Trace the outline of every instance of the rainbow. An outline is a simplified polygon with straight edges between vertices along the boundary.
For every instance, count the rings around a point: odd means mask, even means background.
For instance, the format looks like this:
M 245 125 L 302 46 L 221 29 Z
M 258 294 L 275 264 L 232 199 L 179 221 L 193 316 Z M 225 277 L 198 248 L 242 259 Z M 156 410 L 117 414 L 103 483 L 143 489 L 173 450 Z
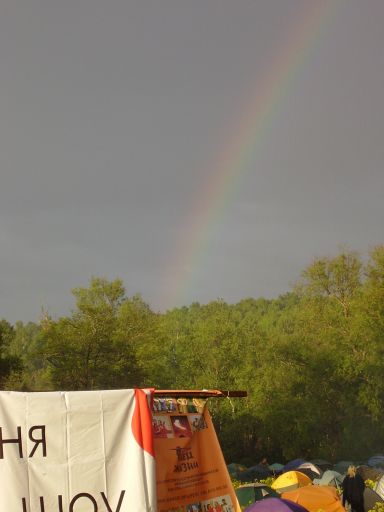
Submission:
M 278 114 L 278 109 L 303 65 L 308 59 L 312 50 L 327 26 L 341 0 L 307 0 L 307 5 L 300 14 L 288 36 L 287 40 L 263 76 L 261 83 L 258 78 L 256 92 L 242 109 L 243 113 L 234 124 L 233 136 L 223 144 L 223 148 L 206 171 L 206 179 L 183 229 L 183 235 L 172 252 L 166 285 L 167 291 L 159 302 L 163 308 L 177 307 L 183 301 L 193 282 L 195 274 L 200 266 L 211 235 L 229 202 L 236 192 L 244 175 L 254 166 L 250 165 L 255 161 L 257 150 L 270 124 Z

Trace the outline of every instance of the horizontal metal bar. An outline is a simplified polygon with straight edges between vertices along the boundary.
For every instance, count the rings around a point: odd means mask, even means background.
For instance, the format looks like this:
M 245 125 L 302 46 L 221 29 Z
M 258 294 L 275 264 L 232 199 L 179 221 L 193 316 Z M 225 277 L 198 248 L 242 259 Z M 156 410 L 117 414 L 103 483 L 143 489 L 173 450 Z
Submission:
M 220 398 L 227 397 L 247 397 L 247 391 L 241 390 L 208 390 L 202 389 L 204 390 L 155 390 L 154 393 L 155 397 L 196 397 L 207 398 L 216 397 Z

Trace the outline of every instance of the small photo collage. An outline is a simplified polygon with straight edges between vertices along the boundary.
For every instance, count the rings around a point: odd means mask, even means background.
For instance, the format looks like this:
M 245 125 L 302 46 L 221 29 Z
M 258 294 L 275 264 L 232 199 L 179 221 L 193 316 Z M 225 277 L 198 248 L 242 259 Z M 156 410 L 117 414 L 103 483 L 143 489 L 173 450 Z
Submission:
M 231 497 L 228 495 L 223 495 L 209 500 L 193 503 L 185 506 L 181 506 L 174 508 L 166 510 L 165 512 L 235 512 L 235 509 L 232 503 Z
M 176 399 L 170 398 L 155 398 L 153 401 L 153 413 L 152 418 L 154 434 L 155 438 L 181 438 L 192 437 L 193 433 L 207 428 L 203 413 L 206 400 L 193 398 L 180 398 Z

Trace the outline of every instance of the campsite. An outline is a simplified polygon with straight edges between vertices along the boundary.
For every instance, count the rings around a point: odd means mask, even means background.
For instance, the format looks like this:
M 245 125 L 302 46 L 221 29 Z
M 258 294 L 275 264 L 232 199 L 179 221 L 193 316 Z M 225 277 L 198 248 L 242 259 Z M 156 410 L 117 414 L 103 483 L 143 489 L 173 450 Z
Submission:
M 384 512 L 384 0 L 0 0 L 0 512 Z
M 276 462 L 267 466 L 269 473 L 258 481 L 243 483 L 250 474 L 246 467 L 232 462 L 227 467 L 233 479 L 237 497 L 242 510 L 249 512 L 287 511 L 287 505 L 294 511 L 299 511 L 292 504 L 299 504 L 301 512 L 316 512 L 320 510 L 324 512 L 346 512 L 342 502 L 342 483 L 347 471 L 341 473 L 335 470 L 345 467 L 345 461 L 331 462 L 323 460 L 305 461 L 301 459 L 295 459 L 283 465 Z M 373 511 L 377 512 L 384 507 L 384 455 L 374 455 L 363 463 L 356 463 L 357 471 L 365 480 L 364 501 L 364 512 Z M 356 464 L 352 461 L 348 461 L 349 465 Z M 369 474 L 371 479 L 365 478 Z
M 247 299 L 231 305 L 219 300 L 204 305 L 196 304 L 162 314 L 155 314 L 140 297 L 127 295 L 121 280 L 92 279 L 88 287 L 75 288 L 76 309 L 69 315 L 56 319 L 46 316 L 37 324 L 0 322 L 2 365 L 0 369 L 5 411 L 14 406 L 19 423 L 10 422 L 9 413 L 1 415 L 4 445 L 3 464 L 9 464 L 12 476 L 15 470 L 12 451 L 19 450 L 34 466 L 39 457 L 53 456 L 48 425 L 53 422 L 63 446 L 56 455 L 66 459 L 67 433 L 61 429 L 69 412 L 63 406 L 63 397 L 74 397 L 74 425 L 78 425 L 89 405 L 81 397 L 95 397 L 91 403 L 101 430 L 103 423 L 98 392 L 113 402 L 113 393 L 120 389 L 169 390 L 154 400 L 150 423 L 152 441 L 141 444 L 135 458 L 143 463 L 141 451 L 155 442 L 168 462 L 154 465 L 166 471 L 156 482 L 184 481 L 189 491 L 173 486 L 158 489 L 160 512 L 179 508 L 193 511 L 220 505 L 234 506 L 237 498 L 228 471 L 235 480 L 247 485 L 247 497 L 275 493 L 286 496 L 297 488 L 329 486 L 337 489 L 351 462 L 358 465 L 365 481 L 375 483 L 384 460 L 380 452 L 384 443 L 382 402 L 384 361 L 381 357 L 381 330 L 375 319 L 382 316 L 384 248 L 375 247 L 368 262 L 361 261 L 356 254 L 343 252 L 336 257 L 320 259 L 302 271 L 301 283 L 291 292 L 276 299 Z M 133 478 L 130 486 L 114 477 L 117 486 L 110 493 L 102 481 L 87 488 L 54 486 L 49 493 L 39 479 L 31 500 L 41 509 L 52 507 L 80 509 L 108 507 L 123 511 L 142 486 Z M 29 512 L 25 483 L 20 479 L 15 496 L 20 512 Z M 141 496 L 145 512 L 156 494 L 152 468 L 146 476 L 153 481 L 150 494 Z M 375 489 L 367 490 L 366 501 L 372 507 L 384 484 L 381 479 Z M 79 430 L 72 435 L 77 451 L 88 449 Z M 110 427 L 116 441 L 130 446 L 133 441 L 120 436 L 112 421 Z M 210 389 L 244 390 L 244 396 L 228 393 L 210 394 Z M 333 495 L 322 496 L 322 507 L 339 505 Z M 264 485 L 276 476 L 271 489 L 250 487 L 255 481 Z M 210 475 L 205 484 L 197 484 L 195 478 L 203 474 Z M 51 406 L 58 415 L 47 415 L 50 397 L 56 397 Z M 95 468 L 110 456 L 102 450 Z M 307 504 L 314 498 L 293 496 Z M 144 427 L 140 420 L 133 431 L 140 432 Z M 214 446 L 217 454 L 212 458 L 206 456 Z M 65 473 L 61 473 L 59 481 L 66 481 Z M 167 442 L 173 455 L 169 459 Z M 267 467 L 264 458 L 273 462 Z

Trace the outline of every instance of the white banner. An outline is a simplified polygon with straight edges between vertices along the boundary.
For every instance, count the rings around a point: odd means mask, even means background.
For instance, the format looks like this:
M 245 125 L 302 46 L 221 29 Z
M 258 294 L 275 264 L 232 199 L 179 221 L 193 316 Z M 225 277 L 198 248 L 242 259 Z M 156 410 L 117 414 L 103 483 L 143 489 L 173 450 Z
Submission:
M 146 393 L 142 390 L 115 390 L 109 391 L 29 393 L 0 392 L 0 512 L 156 512 L 156 473 L 152 441 L 151 418 Z

